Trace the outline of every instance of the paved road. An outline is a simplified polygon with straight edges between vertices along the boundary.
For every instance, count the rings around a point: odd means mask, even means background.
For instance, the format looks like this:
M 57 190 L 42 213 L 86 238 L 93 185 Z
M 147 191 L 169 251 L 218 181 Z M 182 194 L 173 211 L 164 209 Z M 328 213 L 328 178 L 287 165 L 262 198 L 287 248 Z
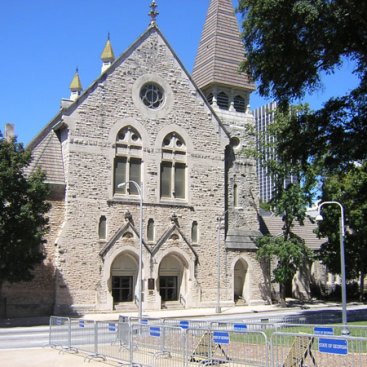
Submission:
M 43 347 L 48 345 L 49 331 L 49 326 L 38 326 L 36 327 L 24 327 L 4 328 L 0 328 L 0 349 L 22 348 L 26 348 Z
M 316 323 L 339 322 L 337 318 L 341 319 L 341 312 L 340 307 L 328 307 L 323 309 L 313 310 L 280 310 L 276 312 L 255 312 L 251 314 L 245 314 L 223 315 L 219 314 L 202 317 L 196 319 L 217 321 L 242 322 L 260 322 L 267 319 L 270 322 L 292 322 L 292 318 L 297 317 L 305 317 L 304 323 Z M 43 347 L 49 344 L 49 326 L 31 326 L 29 327 L 14 327 L 0 328 L 0 349 L 23 348 Z M 359 306 L 348 306 L 348 320 L 351 321 L 357 318 L 367 320 L 367 305 Z M 188 317 L 188 319 L 193 319 L 193 317 Z

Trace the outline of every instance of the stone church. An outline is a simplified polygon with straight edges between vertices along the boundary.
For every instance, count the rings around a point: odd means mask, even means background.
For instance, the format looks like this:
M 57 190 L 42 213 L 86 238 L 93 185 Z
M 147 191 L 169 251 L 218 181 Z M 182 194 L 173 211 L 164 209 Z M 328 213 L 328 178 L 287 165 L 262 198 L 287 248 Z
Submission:
M 62 108 L 28 145 L 33 155 L 31 170 L 40 166 L 46 173 L 51 192 L 50 230 L 45 247 L 47 256 L 32 282 L 5 287 L 9 313 L 53 313 L 107 311 L 137 311 L 140 303 L 144 311 L 166 308 L 183 308 L 228 306 L 264 303 L 270 300 L 268 269 L 256 260 L 254 237 L 259 236 L 258 191 L 255 160 L 245 158 L 243 149 L 253 143 L 254 117 L 248 106 L 254 85 L 247 75 L 239 73 L 239 64 L 245 58 L 238 25 L 231 0 L 211 0 L 201 38 L 192 75 L 185 68 L 157 25 L 157 4 L 152 0 L 149 27 L 122 55 L 116 58 L 109 38 L 102 52 L 102 72 L 88 89 L 82 90 L 77 71 L 70 86 L 71 98 L 62 102 Z

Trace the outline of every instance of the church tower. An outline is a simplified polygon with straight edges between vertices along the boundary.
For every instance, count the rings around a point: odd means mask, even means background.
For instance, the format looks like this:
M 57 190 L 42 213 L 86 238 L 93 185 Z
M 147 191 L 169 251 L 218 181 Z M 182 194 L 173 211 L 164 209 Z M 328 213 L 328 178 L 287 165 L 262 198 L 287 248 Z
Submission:
M 201 90 L 230 135 L 230 144 L 226 147 L 225 210 L 223 217 L 225 221 L 225 255 L 228 262 L 226 279 L 232 279 L 227 286 L 234 288 L 234 301 L 243 300 L 254 302 L 260 301 L 261 297 L 255 289 L 251 289 L 251 285 L 257 276 L 261 277 L 261 273 L 255 260 L 256 254 L 256 248 L 253 237 L 260 236 L 258 214 L 258 189 L 256 169 L 256 160 L 246 155 L 246 149 L 255 148 L 255 121 L 249 105 L 250 93 L 256 88 L 248 74 L 239 71 L 240 65 L 245 59 L 245 51 L 240 36 L 239 26 L 231 0 L 211 0 L 201 38 L 192 75 L 195 82 Z M 252 270 L 251 282 L 249 278 L 250 269 Z
M 242 228 L 242 234 L 248 236 L 258 229 L 257 209 L 258 193 L 256 174 L 256 160 L 246 157 L 246 149 L 254 146 L 255 140 L 254 134 L 255 126 L 254 116 L 250 110 L 249 103 L 250 93 L 256 88 L 247 74 L 239 71 L 240 64 L 245 60 L 245 52 L 241 41 L 238 23 L 231 0 L 211 0 L 200 42 L 193 71 L 193 78 L 231 135 L 231 142 L 227 149 L 226 159 L 227 169 L 226 185 L 227 191 L 226 195 L 227 203 L 226 207 L 227 213 L 227 237 L 233 235 L 236 231 L 237 243 L 239 239 L 238 229 Z M 231 241 L 231 237 L 226 239 Z

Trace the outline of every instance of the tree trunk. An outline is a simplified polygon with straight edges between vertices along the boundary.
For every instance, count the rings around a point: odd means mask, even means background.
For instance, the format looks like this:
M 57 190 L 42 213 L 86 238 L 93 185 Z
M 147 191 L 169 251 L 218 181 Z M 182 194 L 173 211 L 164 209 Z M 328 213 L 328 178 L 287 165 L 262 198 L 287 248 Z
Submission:
M 365 274 L 362 270 L 360 273 L 359 291 L 359 301 L 362 302 L 363 302 L 364 298 L 364 280 Z
M 282 307 L 285 307 L 286 305 L 285 294 L 286 296 L 286 288 L 285 284 L 279 284 L 280 296 L 279 302 Z
M 2 297 L 2 287 L 3 283 L 4 282 L 0 281 L 0 318 L 6 318 L 6 299 Z

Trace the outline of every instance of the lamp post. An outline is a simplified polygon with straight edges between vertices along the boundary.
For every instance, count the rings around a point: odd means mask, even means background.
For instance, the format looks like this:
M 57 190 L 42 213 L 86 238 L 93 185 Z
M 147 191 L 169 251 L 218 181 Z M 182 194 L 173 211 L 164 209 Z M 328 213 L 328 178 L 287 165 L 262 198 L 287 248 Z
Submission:
M 220 235 L 221 225 L 225 215 L 227 211 L 226 210 L 223 214 L 217 217 L 217 299 L 215 312 L 217 313 L 221 313 L 220 298 L 220 276 L 221 272 L 220 255 Z
M 342 335 L 349 335 L 350 333 L 347 324 L 347 309 L 346 302 L 347 304 L 346 295 L 346 286 L 345 263 L 345 249 L 344 242 L 345 238 L 344 219 L 344 208 L 339 202 L 335 201 L 326 201 L 319 204 L 318 209 L 318 214 L 316 217 L 316 221 L 322 221 L 323 219 L 320 213 L 322 206 L 332 204 L 338 205 L 341 211 L 340 219 L 339 223 L 340 237 L 340 249 L 341 265 L 342 287 L 342 321 L 343 327 L 342 332 L 341 330 Z
M 133 184 L 138 192 L 140 201 L 140 228 L 139 233 L 140 231 L 139 238 L 140 236 L 139 243 L 139 259 L 138 280 L 138 316 L 141 321 L 142 317 L 142 300 L 143 296 L 142 281 L 142 268 L 143 242 L 142 237 L 143 239 L 143 182 L 139 185 L 136 181 L 129 180 L 118 185 L 118 188 L 121 188 L 129 184 Z

